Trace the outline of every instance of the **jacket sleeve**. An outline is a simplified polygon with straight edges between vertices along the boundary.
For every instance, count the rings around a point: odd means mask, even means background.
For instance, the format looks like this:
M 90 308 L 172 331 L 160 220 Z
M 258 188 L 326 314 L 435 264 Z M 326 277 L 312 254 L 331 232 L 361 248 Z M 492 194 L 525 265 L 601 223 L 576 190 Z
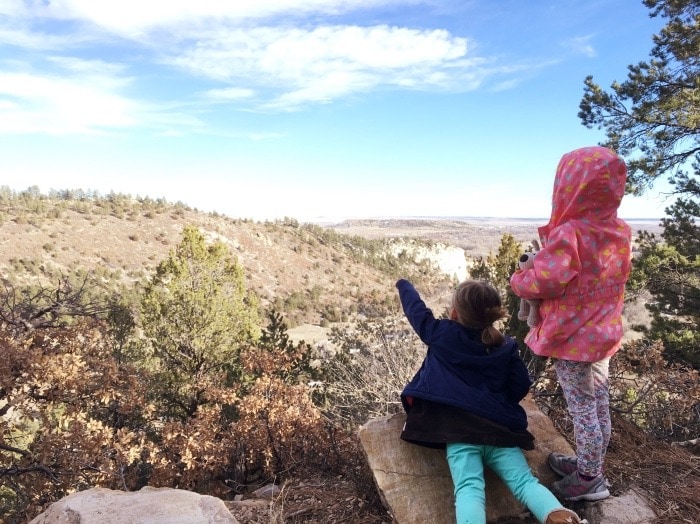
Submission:
M 519 354 L 516 345 L 511 354 L 511 358 L 509 375 L 508 380 L 508 400 L 514 403 L 519 403 L 528 393 L 532 383 L 526 366 Z
M 565 291 L 570 282 L 578 276 L 577 236 L 566 228 L 561 228 L 551 234 L 547 245 L 540 250 L 534 259 L 533 267 L 525 270 L 519 269 L 511 276 L 510 285 L 514 293 L 518 296 L 525 299 L 549 299 L 561 296 Z
M 404 279 L 400 279 L 396 284 L 404 313 L 409 322 L 422 341 L 427 345 L 431 344 L 433 336 L 437 329 L 439 321 L 434 317 L 433 313 L 426 305 L 411 283 Z

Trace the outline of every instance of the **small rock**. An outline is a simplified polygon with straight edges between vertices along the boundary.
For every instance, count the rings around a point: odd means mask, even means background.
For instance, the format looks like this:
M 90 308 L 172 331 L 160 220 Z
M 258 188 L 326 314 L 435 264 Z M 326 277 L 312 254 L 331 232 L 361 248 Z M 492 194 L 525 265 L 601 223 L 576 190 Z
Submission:
M 620 524 L 651 524 L 657 522 L 657 517 L 654 511 L 648 503 L 646 498 L 638 490 L 632 489 L 620 495 L 605 499 L 599 502 L 586 504 L 579 513 L 591 523 Z
M 239 524 L 226 507 L 223 501 L 217 498 L 179 489 L 145 487 L 136 492 L 124 492 L 101 488 L 94 488 L 72 494 L 54 503 L 43 513 L 32 520 L 29 524 L 103 524 L 107 521 L 111 524 Z
M 270 499 L 274 497 L 280 494 L 281 490 L 277 485 L 273 484 L 269 484 L 254 491 L 253 494 L 258 498 L 263 499 L 261 498 Z

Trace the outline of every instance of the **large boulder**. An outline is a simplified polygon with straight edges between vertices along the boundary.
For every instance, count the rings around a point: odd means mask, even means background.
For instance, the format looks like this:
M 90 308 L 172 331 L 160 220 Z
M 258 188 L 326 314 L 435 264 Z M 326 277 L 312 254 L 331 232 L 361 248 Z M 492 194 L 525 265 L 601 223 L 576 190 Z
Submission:
M 405 418 L 404 413 L 370 420 L 359 429 L 359 436 L 380 493 L 386 506 L 399 524 L 416 524 L 428 522 L 432 524 L 454 524 L 455 518 L 452 482 L 444 451 L 432 449 L 404 442 L 399 437 Z M 556 429 L 550 420 L 528 396 L 522 403 L 528 415 L 529 429 L 536 437 L 536 449 L 524 453 L 533 472 L 543 484 L 548 485 L 558 479 L 547 465 L 547 455 L 553 451 L 569 454 L 574 453 L 570 445 Z M 489 521 L 505 517 L 516 517 L 527 511 L 514 497 L 506 486 L 493 472 L 486 468 L 486 516 Z
M 101 488 L 94 488 L 72 494 L 54 503 L 43 513 L 32 520 L 29 524 L 202 524 L 239 524 L 226 507 L 223 501 L 217 498 L 179 489 L 145 487 L 136 492 L 124 492 Z
M 371 420 L 360 428 L 359 435 L 381 497 L 397 524 L 455 524 L 453 486 L 444 452 L 407 443 L 398 438 L 405 420 L 404 413 Z M 648 524 L 656 522 L 656 515 L 641 492 L 633 488 L 625 492 L 596 503 L 578 503 L 574 509 L 591 524 Z M 573 449 L 531 398 L 527 397 L 521 404 L 527 412 L 530 430 L 535 436 L 536 449 L 524 453 L 532 471 L 544 485 L 548 486 L 559 478 L 547 466 L 547 457 L 550 452 L 573 454 Z M 513 496 L 500 479 L 486 467 L 485 473 L 486 487 L 486 515 L 488 523 L 510 518 L 516 520 L 527 511 Z

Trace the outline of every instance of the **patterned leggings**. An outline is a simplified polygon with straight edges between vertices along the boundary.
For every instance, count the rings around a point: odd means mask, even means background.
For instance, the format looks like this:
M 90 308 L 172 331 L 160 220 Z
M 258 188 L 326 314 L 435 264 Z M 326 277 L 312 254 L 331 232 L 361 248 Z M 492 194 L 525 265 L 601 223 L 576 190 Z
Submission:
M 595 476 L 603 472 L 603 464 L 611 433 L 611 424 L 609 406 L 609 358 L 594 363 L 570 361 L 555 359 L 554 365 L 558 380 L 562 388 L 569 412 L 573 422 L 579 473 L 589 476 Z

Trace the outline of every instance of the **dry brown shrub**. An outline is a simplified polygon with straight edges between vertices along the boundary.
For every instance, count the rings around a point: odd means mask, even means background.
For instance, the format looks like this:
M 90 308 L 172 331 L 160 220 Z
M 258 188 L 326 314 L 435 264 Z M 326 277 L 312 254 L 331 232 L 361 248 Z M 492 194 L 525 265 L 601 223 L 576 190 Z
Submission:
M 3 403 L 0 422 L 0 503 L 8 516 L 8 522 L 19 522 L 33 515 L 58 498 L 77 490 L 94 485 L 123 489 L 135 485 L 138 481 L 129 467 L 137 460 L 144 441 L 142 433 L 124 425 L 125 419 L 135 420 L 147 411 L 143 398 L 143 388 L 131 368 L 118 366 L 111 356 L 110 347 L 97 323 L 86 320 L 68 328 L 36 332 L 20 341 L 0 331 L 0 343 L 4 358 L 0 360 L 0 399 Z
M 661 343 L 638 340 L 626 344 L 610 361 L 610 396 L 611 410 L 632 423 L 651 436 L 668 441 L 679 441 L 697 437 L 700 432 L 700 374 L 697 370 L 675 363 L 670 363 L 663 359 Z M 565 434 L 570 434 L 572 429 L 565 403 L 550 361 L 534 386 L 535 395 L 542 408 Z
M 324 442 L 327 436 L 320 413 L 313 404 L 307 387 L 298 385 L 289 385 L 273 377 L 263 376 L 258 379 L 240 407 L 240 418 L 233 429 L 239 440 L 247 441 L 246 460 L 253 469 L 260 469 L 265 476 L 272 477 L 281 472 L 291 470 L 303 463 L 308 466 L 318 461 L 318 452 L 327 448 Z
M 96 486 L 132 491 L 146 485 L 187 489 L 226 498 L 270 482 L 282 483 L 293 478 L 340 478 L 356 487 L 354 497 L 376 513 L 382 511 L 371 476 L 356 436 L 331 423 L 312 402 L 310 388 L 300 383 L 286 383 L 283 377 L 300 377 L 293 368 L 300 361 L 294 357 L 264 360 L 256 369 L 262 373 L 241 396 L 239 388 L 223 387 L 224 377 L 207 377 L 206 400 L 193 417 L 183 421 L 165 421 L 149 406 L 144 385 L 150 383 L 145 370 L 117 363 L 105 325 L 96 321 L 82 321 L 71 327 L 38 331 L 21 342 L 0 330 L 0 347 L 4 353 L 0 363 L 0 504 L 5 524 L 27 522 L 55 501 L 72 492 Z
M 700 433 L 700 372 L 688 366 L 677 363 L 668 363 L 663 356 L 664 349 L 661 341 L 653 342 L 638 340 L 628 343 L 611 361 L 611 400 L 613 409 L 651 435 L 667 441 L 679 441 L 697 437 Z
M 622 416 L 615 414 L 613 418 L 613 435 L 606 459 L 606 474 L 613 487 L 613 495 L 621 493 L 632 487 L 641 487 L 647 500 L 651 503 L 657 515 L 656 524 L 677 523 L 695 523 L 700 512 L 700 458 L 681 448 L 674 447 L 665 442 L 651 436 Z
M 176 420 L 151 423 L 155 430 L 153 437 L 147 442 L 142 459 L 148 471 L 148 484 L 152 486 L 180 488 L 217 496 L 221 496 L 230 491 L 225 482 L 230 475 L 231 451 L 236 445 L 229 422 L 222 415 L 223 407 L 233 405 L 238 399 L 233 389 L 212 386 L 207 391 L 207 403 L 199 407 L 195 415 L 184 421 Z

